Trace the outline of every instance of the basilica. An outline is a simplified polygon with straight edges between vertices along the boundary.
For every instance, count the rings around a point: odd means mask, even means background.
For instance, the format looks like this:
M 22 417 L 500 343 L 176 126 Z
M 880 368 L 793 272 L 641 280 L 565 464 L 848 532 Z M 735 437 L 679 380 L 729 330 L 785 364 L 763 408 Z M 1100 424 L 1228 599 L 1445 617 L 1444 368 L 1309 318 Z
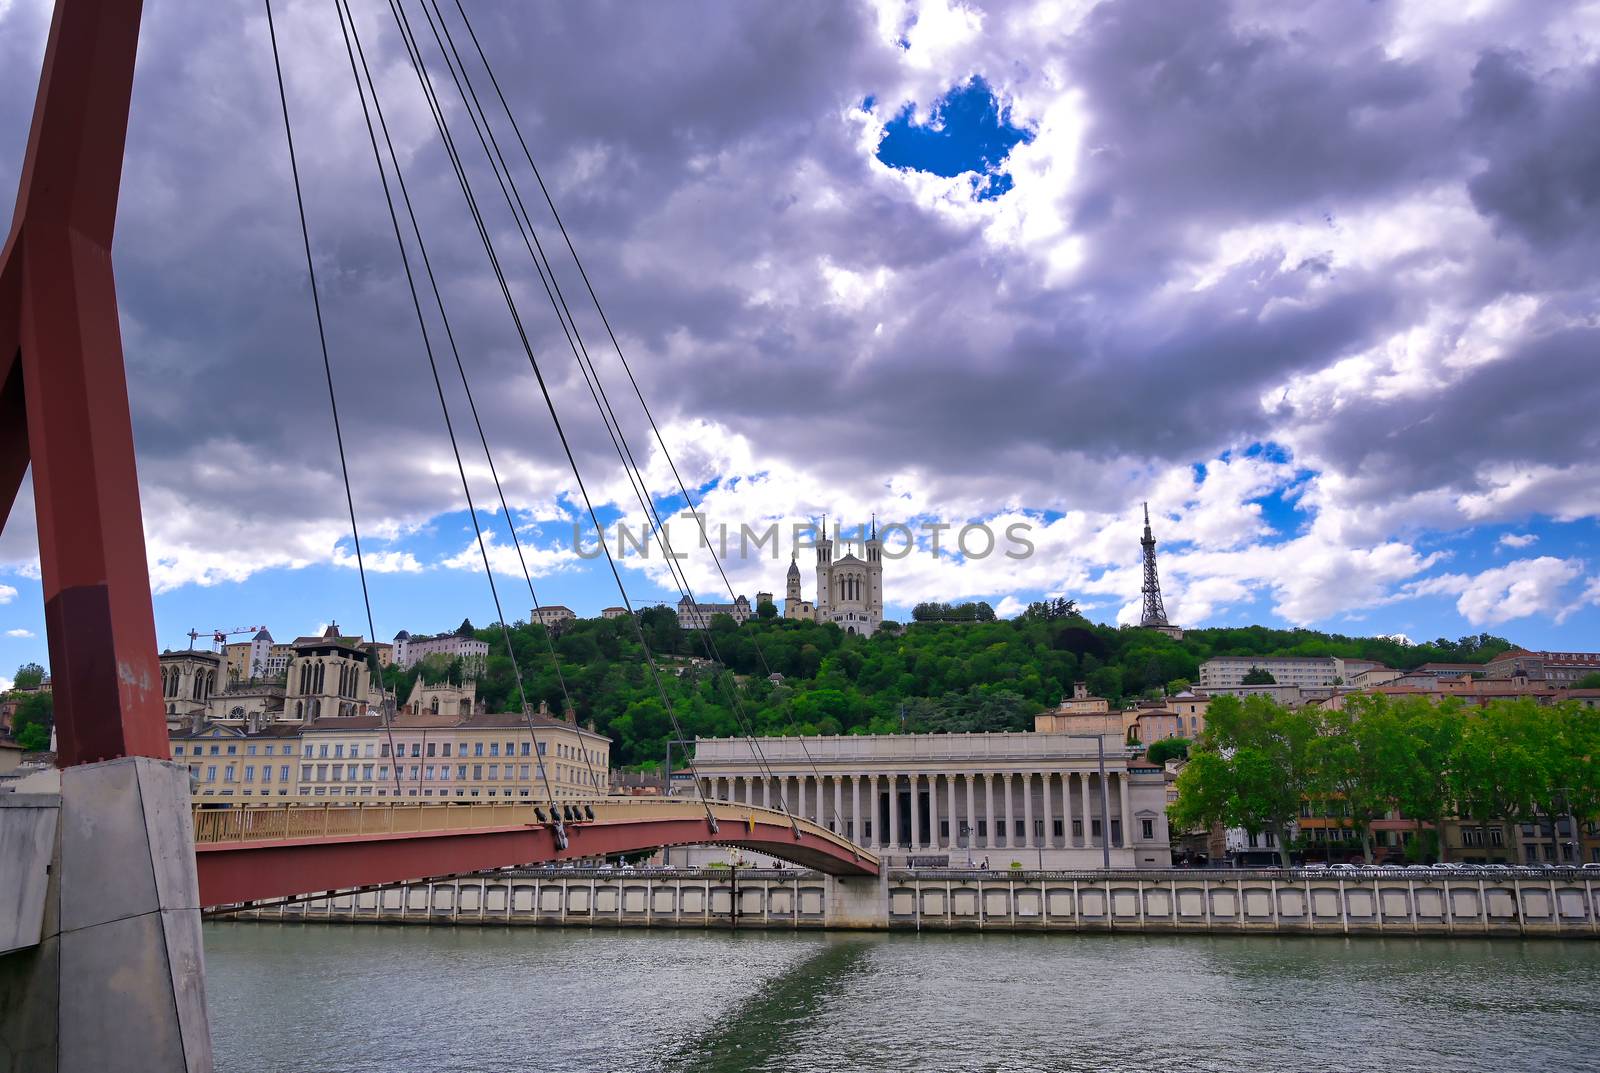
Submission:
M 834 556 L 835 541 L 827 535 L 826 524 L 816 545 L 816 602 L 802 599 L 800 570 L 796 558 L 792 559 L 787 575 L 784 617 L 823 623 L 832 622 L 848 633 L 870 637 L 883 622 L 882 547 L 874 521 L 868 538 L 860 543 L 863 558 L 847 550 L 836 560 Z M 848 550 L 855 542 L 847 541 L 841 545 Z

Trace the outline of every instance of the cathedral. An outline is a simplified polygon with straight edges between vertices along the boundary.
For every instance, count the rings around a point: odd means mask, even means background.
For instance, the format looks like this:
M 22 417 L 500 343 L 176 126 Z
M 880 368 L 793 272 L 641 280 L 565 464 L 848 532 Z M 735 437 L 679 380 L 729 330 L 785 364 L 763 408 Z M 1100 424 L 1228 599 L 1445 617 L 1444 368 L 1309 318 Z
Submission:
M 878 538 L 874 521 L 869 538 L 862 542 L 863 559 L 848 551 L 837 560 L 833 558 L 834 542 L 827 534 L 825 523 L 816 547 L 816 569 L 817 585 L 815 602 L 803 600 L 801 592 L 801 577 L 797 559 L 793 557 L 787 575 L 784 618 L 832 622 L 848 633 L 870 637 L 883 622 L 882 543 Z

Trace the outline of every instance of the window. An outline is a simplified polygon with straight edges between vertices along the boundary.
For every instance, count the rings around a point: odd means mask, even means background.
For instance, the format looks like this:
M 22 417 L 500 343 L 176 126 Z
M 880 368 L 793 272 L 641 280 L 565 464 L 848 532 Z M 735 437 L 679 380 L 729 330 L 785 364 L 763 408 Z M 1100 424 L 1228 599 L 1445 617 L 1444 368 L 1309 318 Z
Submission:
M 451 755 L 451 743 L 445 742 L 442 746 L 442 756 L 448 759 Z
M 210 755 L 215 756 L 219 755 L 219 746 L 213 744 L 210 747 Z
M 246 765 L 244 769 L 244 776 L 243 781 L 248 782 L 254 782 L 255 769 L 255 765 Z
M 977 824 L 979 837 L 986 837 L 988 832 L 988 824 L 987 820 L 979 820 Z
M 432 742 L 428 742 L 426 749 L 426 754 L 428 757 L 432 757 L 436 756 L 436 744 Z
M 1102 832 L 1102 827 L 1100 819 L 1093 819 L 1091 823 L 1091 833 L 1092 837 L 1100 837 Z
M 1079 839 L 1083 834 L 1083 822 L 1081 818 L 1076 818 L 1072 820 L 1072 836 Z
M 216 765 L 208 765 L 206 779 L 207 782 L 215 782 L 217 769 Z
M 519 778 L 526 779 L 530 777 L 530 764 L 520 764 Z
M 309 782 L 311 779 L 311 765 L 301 765 L 300 772 L 300 781 L 305 782 Z
M 389 746 L 386 742 L 380 746 L 380 756 L 386 758 L 390 755 Z
M 344 755 L 344 743 L 336 743 L 334 746 L 333 757 L 342 759 Z
M 251 756 L 257 755 L 257 745 L 251 744 L 247 746 L 247 750 L 246 755 Z
M 173 752 L 173 756 L 182 756 L 184 747 L 182 746 L 175 746 Z
M 327 743 L 321 743 L 320 745 L 318 754 L 320 758 L 327 758 L 329 755 L 329 747 Z
M 482 780 L 483 776 L 483 769 L 482 765 L 474 765 L 472 777 L 475 780 Z
M 1013 826 L 1015 835 L 1021 837 L 1025 835 L 1025 820 L 1015 820 Z
M 530 751 L 531 743 L 527 741 L 521 742 L 520 753 L 523 756 L 530 756 Z
M 479 757 L 483 756 L 484 745 L 481 741 L 474 743 L 473 755 Z
M 467 765 L 461 764 L 457 766 L 457 771 L 456 778 L 459 780 L 465 780 L 467 776 Z
M 280 781 L 286 782 L 289 781 L 290 773 L 290 766 L 286 764 L 280 766 Z
M 543 741 L 537 742 L 537 755 L 541 756 L 545 756 L 547 752 L 547 743 Z
M 304 757 L 309 758 L 313 756 L 313 746 L 308 743 L 304 745 L 303 754 Z
M 374 765 L 370 764 L 365 764 L 362 768 L 362 776 L 364 781 L 370 781 L 373 779 Z
M 272 765 L 262 765 L 262 782 L 269 783 L 273 781 L 273 770 Z
M 413 742 L 411 745 L 410 755 L 413 757 L 420 757 L 421 753 L 421 742 Z
M 499 742 L 491 742 L 489 745 L 489 756 L 499 756 Z
M 494 780 L 499 778 L 499 764 L 490 764 L 488 775 L 489 779 Z
M 1154 839 L 1154 824 L 1152 819 L 1143 819 L 1141 822 L 1141 838 L 1147 841 Z

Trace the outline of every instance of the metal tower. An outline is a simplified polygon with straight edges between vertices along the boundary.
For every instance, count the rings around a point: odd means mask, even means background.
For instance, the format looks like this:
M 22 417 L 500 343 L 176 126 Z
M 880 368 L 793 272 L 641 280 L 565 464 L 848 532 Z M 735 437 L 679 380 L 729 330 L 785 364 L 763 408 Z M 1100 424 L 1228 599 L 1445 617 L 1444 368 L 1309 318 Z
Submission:
M 1155 552 L 1156 542 L 1151 531 L 1147 502 L 1144 506 L 1144 530 L 1141 542 L 1143 553 L 1143 608 L 1140 623 L 1141 627 L 1157 627 L 1164 628 L 1169 626 L 1159 586 Z

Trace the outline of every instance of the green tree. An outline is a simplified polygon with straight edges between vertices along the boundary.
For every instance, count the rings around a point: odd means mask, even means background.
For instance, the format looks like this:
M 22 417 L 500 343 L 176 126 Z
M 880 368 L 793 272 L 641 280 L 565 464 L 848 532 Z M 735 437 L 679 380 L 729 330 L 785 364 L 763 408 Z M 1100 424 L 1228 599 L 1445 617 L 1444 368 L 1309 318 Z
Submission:
M 757 617 L 762 620 L 769 620 L 773 619 L 777 616 L 778 610 L 775 604 L 770 600 L 761 600 L 757 606 Z
M 1179 738 L 1168 738 L 1156 742 L 1149 746 L 1144 757 L 1150 764 L 1163 765 L 1169 760 L 1186 758 L 1189 754 L 1191 743 L 1187 739 Z
M 1244 685 L 1271 685 L 1276 684 L 1275 678 L 1269 671 L 1253 665 L 1240 681 Z
M 1574 688 L 1585 689 L 1600 689 L 1600 672 L 1593 672 L 1582 677 L 1574 684 Z
M 45 673 L 44 668 L 35 662 L 29 662 L 18 667 L 13 679 L 15 688 L 20 689 L 32 689 L 38 687 L 42 682 Z
M 1398 733 L 1386 745 L 1386 752 L 1380 760 L 1382 776 L 1388 781 L 1395 805 L 1403 815 L 1420 824 L 1423 819 L 1433 822 L 1436 859 L 1446 862 L 1448 854 L 1443 836 L 1446 818 L 1454 811 L 1456 799 L 1453 768 L 1466 720 L 1459 701 L 1450 697 L 1436 705 L 1421 697 L 1404 698 L 1391 708 L 1399 726 Z M 1380 695 L 1374 702 L 1384 701 Z
M 1306 711 L 1286 709 L 1267 698 L 1255 696 L 1241 700 L 1231 697 L 1218 697 L 1208 712 L 1208 726 L 1190 760 L 1179 774 L 1176 801 L 1168 809 L 1174 824 L 1183 830 L 1220 823 L 1274 836 L 1283 866 L 1289 865 L 1288 830 L 1298 814 L 1301 801 L 1313 787 L 1310 745 L 1317 730 Z
M 1317 710 L 1315 734 L 1311 740 L 1308 756 L 1313 796 L 1325 803 L 1324 814 L 1336 814 L 1349 817 L 1361 843 L 1363 858 L 1369 865 L 1373 861 L 1371 824 L 1392 809 L 1395 794 L 1389 766 L 1391 746 L 1401 734 L 1401 724 L 1380 698 L 1349 696 L 1339 710 Z

